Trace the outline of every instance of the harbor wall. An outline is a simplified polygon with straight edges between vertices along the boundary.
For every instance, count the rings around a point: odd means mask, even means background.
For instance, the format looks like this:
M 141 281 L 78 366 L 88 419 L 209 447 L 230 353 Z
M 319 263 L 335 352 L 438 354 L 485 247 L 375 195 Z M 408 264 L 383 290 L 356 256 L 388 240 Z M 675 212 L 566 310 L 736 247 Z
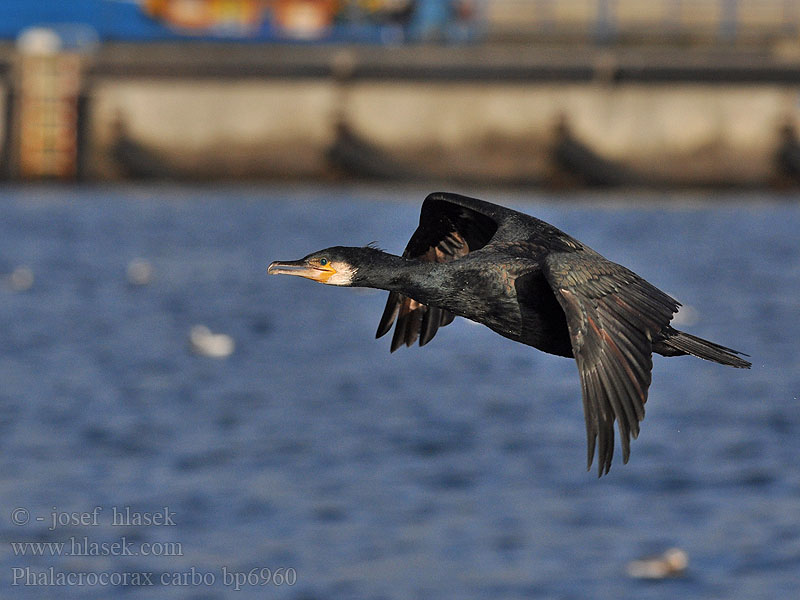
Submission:
M 329 79 L 311 80 L 225 81 L 105 80 L 91 86 L 89 137 L 91 176 L 103 179 L 123 176 L 110 151 L 122 126 L 129 137 L 175 165 L 176 169 L 188 177 L 323 177 L 331 172 L 325 153 L 335 141 L 338 123 L 343 121 L 362 138 L 377 146 L 399 163 L 436 177 L 486 177 L 492 180 L 544 180 L 552 175 L 551 152 L 560 123 L 567 123 L 573 136 L 602 156 L 627 166 L 649 180 L 702 185 L 758 185 L 776 176 L 775 155 L 781 143 L 781 127 L 797 118 L 799 90 L 792 86 L 765 85 L 639 84 L 537 84 L 402 82 L 367 82 L 342 85 Z
M 162 80 L 107 80 L 95 82 L 91 90 L 91 115 L 88 123 L 90 162 L 96 166 L 91 176 L 102 179 L 124 177 L 124 171 L 116 164 L 112 147 L 117 141 L 121 128 L 128 137 L 175 167 L 176 172 L 186 177 L 207 178 L 311 177 L 321 175 L 326 168 L 324 149 L 331 139 L 332 85 L 325 81 L 213 81 L 175 81 Z
M 99 180 L 151 177 L 187 179 L 307 179 L 351 175 L 522 184 L 623 183 L 660 186 L 760 186 L 800 176 L 800 146 L 794 130 L 800 111 L 800 51 L 779 56 L 764 53 L 616 52 L 594 48 L 467 47 L 359 48 L 228 46 L 105 46 L 96 56 L 86 57 L 78 107 L 79 178 Z M 5 86 L 14 92 L 14 68 L 6 67 Z M 14 65 L 14 54 L 0 54 L 0 65 Z M 14 149 L 4 152 L 4 164 L 14 163 Z M 14 129 L 13 113 L 4 129 Z

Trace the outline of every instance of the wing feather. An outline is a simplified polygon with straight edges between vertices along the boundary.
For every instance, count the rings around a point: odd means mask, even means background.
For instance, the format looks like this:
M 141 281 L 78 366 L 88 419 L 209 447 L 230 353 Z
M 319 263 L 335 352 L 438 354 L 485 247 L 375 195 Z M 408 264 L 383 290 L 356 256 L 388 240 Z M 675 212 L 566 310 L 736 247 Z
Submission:
M 428 196 L 423 204 L 418 227 L 408 243 L 402 256 L 426 262 L 447 262 L 458 259 L 470 252 L 481 248 L 492 238 L 498 226 L 491 216 L 491 210 L 494 205 L 456 195 L 439 193 Z M 395 329 L 390 348 L 392 352 L 403 345 L 412 346 L 418 339 L 420 347 L 426 344 L 435 336 L 438 328 L 453 322 L 454 315 L 445 309 L 426 306 L 398 292 L 390 292 L 376 334 L 377 338 L 386 335 L 396 320 Z
M 628 461 L 630 454 L 630 440 L 638 437 L 651 378 L 652 362 L 652 339 L 668 325 L 679 305 L 676 301 L 622 266 L 609 262 L 590 250 L 568 253 L 553 253 L 544 260 L 543 271 L 565 314 L 573 351 L 580 375 L 587 435 L 587 464 L 590 468 L 597 448 L 599 476 L 610 470 L 614 449 L 614 421 L 617 423 L 624 462 Z

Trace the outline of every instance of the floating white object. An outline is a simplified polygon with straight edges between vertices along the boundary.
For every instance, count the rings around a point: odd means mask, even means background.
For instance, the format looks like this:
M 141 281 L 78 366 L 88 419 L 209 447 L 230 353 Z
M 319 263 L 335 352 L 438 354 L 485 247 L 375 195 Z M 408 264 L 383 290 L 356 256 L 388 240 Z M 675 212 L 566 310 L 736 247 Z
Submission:
M 650 579 L 660 579 L 679 576 L 685 571 L 688 566 L 688 556 L 686 552 L 678 548 L 670 548 L 661 555 L 632 561 L 627 565 L 627 571 L 628 575 L 635 578 Z
M 216 358 L 224 358 L 228 356 L 233 352 L 235 345 L 233 338 L 229 335 L 220 333 L 216 334 L 204 325 L 196 325 L 191 328 L 189 338 L 190 344 L 192 351 L 199 355 Z
M 127 279 L 130 284 L 141 286 L 149 284 L 152 280 L 154 270 L 150 262 L 144 259 L 136 258 L 131 261 L 127 267 Z
M 34 276 L 32 270 L 25 266 L 21 266 L 14 269 L 14 270 L 7 278 L 7 285 L 14 291 L 20 292 L 25 291 L 31 288 L 34 282 Z

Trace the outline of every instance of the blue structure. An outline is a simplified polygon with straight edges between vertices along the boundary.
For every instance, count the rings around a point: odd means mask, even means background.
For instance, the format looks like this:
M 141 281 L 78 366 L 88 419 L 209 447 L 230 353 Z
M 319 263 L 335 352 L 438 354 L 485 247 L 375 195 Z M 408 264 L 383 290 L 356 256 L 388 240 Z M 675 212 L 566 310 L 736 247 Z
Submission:
M 14 39 L 24 29 L 31 26 L 79 23 L 93 27 L 103 41 L 129 40 L 150 40 L 166 39 L 177 37 L 168 27 L 147 17 L 136 2 L 120 0 L 74 0 L 67 2 L 60 0 L 4 0 L 0 5 L 0 39 Z
M 0 5 L 0 39 L 15 39 L 21 31 L 31 26 L 77 24 L 93 28 L 101 41 L 152 41 L 198 39 L 219 39 L 243 41 L 298 41 L 272 23 L 270 10 L 265 11 L 263 23 L 257 28 L 244 33 L 222 27 L 217 30 L 184 30 L 147 15 L 139 0 L 1 0 Z M 347 13 L 338 15 L 334 25 L 313 41 L 351 41 L 372 43 L 399 42 L 434 39 L 456 41 L 471 37 L 462 31 L 455 35 L 447 23 L 453 18 L 451 7 L 453 0 L 417 0 L 410 19 L 406 27 L 370 21 L 369 15 Z

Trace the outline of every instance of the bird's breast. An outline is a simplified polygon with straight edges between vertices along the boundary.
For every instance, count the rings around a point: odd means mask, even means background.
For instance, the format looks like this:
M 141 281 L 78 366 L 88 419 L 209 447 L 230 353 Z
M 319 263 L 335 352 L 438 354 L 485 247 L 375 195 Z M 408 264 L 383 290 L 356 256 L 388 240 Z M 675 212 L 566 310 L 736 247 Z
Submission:
M 486 269 L 465 269 L 454 273 L 448 286 L 450 293 L 445 299 L 446 305 L 442 307 L 460 316 L 485 325 L 504 336 L 518 339 L 521 333 L 521 317 L 513 282 L 513 276 L 503 271 L 495 271 L 487 273 Z

